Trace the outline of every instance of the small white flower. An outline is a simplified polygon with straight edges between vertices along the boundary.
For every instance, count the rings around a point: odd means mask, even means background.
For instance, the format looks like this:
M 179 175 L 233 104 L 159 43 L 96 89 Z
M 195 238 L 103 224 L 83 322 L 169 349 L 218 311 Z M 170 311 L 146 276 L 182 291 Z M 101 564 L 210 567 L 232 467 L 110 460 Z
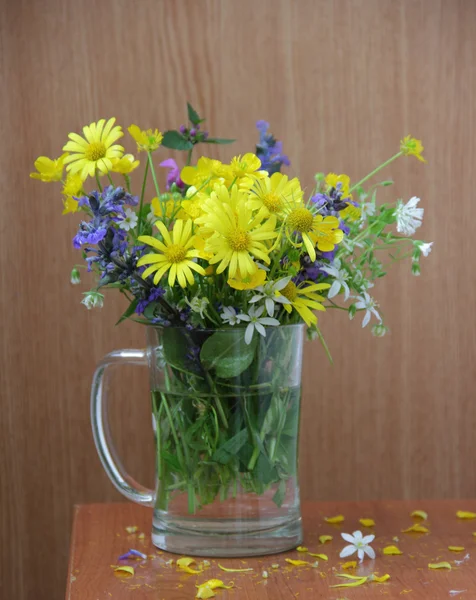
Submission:
M 361 210 L 361 221 L 362 223 L 366 221 L 369 216 L 374 216 L 376 211 L 376 206 L 374 202 L 370 201 L 371 202 L 362 202 L 360 206 Z
M 128 208 L 125 211 L 125 216 L 123 220 L 119 223 L 119 227 L 124 230 L 128 231 L 136 227 L 138 220 L 136 213 L 132 209 Z
M 328 266 L 320 267 L 321 270 L 325 272 L 329 275 L 335 279 L 331 286 L 328 292 L 328 298 L 331 299 L 337 295 L 343 288 L 344 291 L 344 302 L 349 298 L 350 292 L 347 282 L 348 276 L 349 276 L 347 271 L 343 269 L 340 269 L 341 264 L 339 259 L 335 259 L 332 265 Z
M 292 277 L 287 277 L 275 282 L 271 281 L 263 285 L 256 287 L 254 291 L 259 292 L 251 298 L 250 303 L 255 303 L 264 300 L 267 312 L 270 317 L 274 316 L 275 308 L 275 303 L 290 304 L 290 301 L 282 295 L 277 295 L 277 292 L 279 292 L 288 284 Z
M 223 322 L 232 326 L 241 323 L 241 316 L 237 314 L 237 313 L 234 307 L 223 307 L 223 311 L 220 314 L 220 318 L 221 316 Z
M 369 323 L 372 313 L 381 323 L 381 318 L 379 314 L 376 309 L 377 304 L 371 297 L 367 292 L 363 292 L 363 294 L 356 297 L 357 301 L 355 304 L 356 309 L 366 311 L 362 323 L 362 327 L 364 327 Z
M 397 231 L 408 236 L 415 234 L 417 228 L 421 226 L 424 212 L 424 208 L 418 208 L 417 206 L 421 199 L 417 197 L 413 197 L 405 204 L 400 200 L 399 200 L 394 214 L 397 220 Z
M 255 329 L 262 337 L 266 337 L 266 331 L 263 325 L 270 326 L 279 326 L 279 322 L 277 319 L 269 317 L 261 317 L 264 310 L 264 306 L 258 307 L 260 308 L 251 307 L 248 314 L 244 314 L 240 313 L 237 317 L 244 321 L 248 322 L 245 333 L 245 343 L 249 345 L 251 343 Z
M 199 314 L 202 319 L 204 318 L 204 314 L 209 303 L 208 298 L 203 298 L 195 297 L 190 301 L 185 297 L 185 302 L 189 305 L 192 311 Z
M 420 242 L 417 244 L 421 253 L 424 257 L 428 257 L 430 253 L 434 242 L 430 242 L 428 243 L 424 242 Z
M 356 552 L 361 563 L 363 560 L 366 553 L 371 559 L 375 559 L 375 552 L 369 544 L 375 539 L 375 535 L 362 536 L 362 531 L 356 531 L 353 534 L 341 533 L 342 538 L 350 544 L 345 546 L 340 553 L 340 558 L 344 558 L 350 556 Z
M 90 310 L 93 308 L 102 308 L 104 301 L 104 295 L 100 293 L 96 292 L 85 292 L 84 297 L 81 303 L 85 305 L 88 310 Z
M 80 275 L 78 268 L 74 267 L 71 272 L 70 280 L 71 284 L 76 285 L 80 283 L 81 282 Z

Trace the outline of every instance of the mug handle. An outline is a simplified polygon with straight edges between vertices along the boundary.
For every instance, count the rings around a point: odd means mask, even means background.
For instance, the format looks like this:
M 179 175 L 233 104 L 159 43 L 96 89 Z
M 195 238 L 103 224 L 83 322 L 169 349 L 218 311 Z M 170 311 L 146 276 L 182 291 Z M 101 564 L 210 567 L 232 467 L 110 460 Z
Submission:
M 91 391 L 91 420 L 94 439 L 97 451 L 105 471 L 116 488 L 128 499 L 144 506 L 154 506 L 155 492 L 136 482 L 125 470 L 123 465 L 118 456 L 112 440 L 110 426 L 108 418 L 108 404 L 107 383 L 109 376 L 108 368 L 114 365 L 129 364 L 144 366 L 148 365 L 146 351 L 134 349 L 122 349 L 107 354 L 97 366 L 93 379 Z

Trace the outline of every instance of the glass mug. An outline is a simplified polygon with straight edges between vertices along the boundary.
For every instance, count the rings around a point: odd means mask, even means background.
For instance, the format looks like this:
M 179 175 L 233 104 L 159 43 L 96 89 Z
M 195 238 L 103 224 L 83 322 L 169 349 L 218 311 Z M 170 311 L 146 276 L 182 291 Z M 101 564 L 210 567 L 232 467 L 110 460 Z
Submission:
M 303 324 L 266 328 L 266 338 L 255 332 L 251 344 L 245 344 L 243 328 L 216 330 L 190 330 L 183 328 L 147 326 L 147 348 L 143 350 L 119 350 L 106 355 L 96 368 L 91 391 L 91 416 L 94 439 L 103 467 L 114 485 L 127 499 L 153 508 L 152 541 L 157 548 L 185 555 L 231 557 L 270 554 L 295 548 L 302 540 L 298 470 L 298 445 L 301 392 L 302 351 L 304 335 Z M 114 448 L 108 422 L 109 399 L 105 392 L 108 367 L 119 364 L 148 365 L 152 403 L 152 419 L 156 453 L 156 488 L 152 491 L 136 482 L 125 470 Z

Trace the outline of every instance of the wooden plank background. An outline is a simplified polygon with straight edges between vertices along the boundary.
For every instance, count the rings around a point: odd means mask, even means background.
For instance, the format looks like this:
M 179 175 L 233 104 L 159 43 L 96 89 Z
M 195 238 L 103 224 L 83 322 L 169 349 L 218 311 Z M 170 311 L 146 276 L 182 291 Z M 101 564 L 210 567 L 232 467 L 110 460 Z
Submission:
M 423 138 L 428 165 L 404 159 L 385 173 L 398 182 L 388 193 L 403 198 L 419 195 L 427 212 L 421 236 L 436 243 L 419 279 L 409 274 L 409 263 L 398 267 L 374 290 L 393 332 L 380 341 L 339 314 L 325 314 L 320 321 L 336 362 L 331 368 L 318 344 L 306 345 L 301 459 L 302 491 L 304 499 L 337 500 L 431 497 L 474 497 L 476 490 L 475 328 L 476 286 L 472 259 L 476 116 L 476 3 L 472 0 L 131 0 L 1 0 L 0 5 L 0 258 L 2 335 L 1 340 L 0 472 L 1 530 L 0 596 L 17 600 L 59 600 L 63 595 L 73 503 L 119 500 L 97 459 L 89 426 L 89 386 L 95 363 L 112 348 L 143 346 L 144 332 L 138 325 L 113 326 L 124 305 L 111 293 L 102 312 L 87 312 L 79 303 L 81 290 L 68 284 L 71 265 L 80 259 L 71 244 L 76 218 L 62 215 L 58 188 L 27 178 L 39 154 L 59 155 L 68 133 L 100 117 L 116 116 L 121 124 L 166 129 L 184 122 L 186 99 L 207 115 L 212 134 L 240 138 L 234 147 L 216 150 L 221 160 L 254 147 L 256 119 L 268 119 L 292 160 L 292 170 L 310 188 L 315 170 L 347 172 L 354 180 L 394 152 L 403 133 Z M 115 430 L 128 467 L 138 478 L 150 483 L 153 459 L 149 433 L 150 417 L 144 373 L 127 370 L 118 382 L 128 391 L 115 397 Z

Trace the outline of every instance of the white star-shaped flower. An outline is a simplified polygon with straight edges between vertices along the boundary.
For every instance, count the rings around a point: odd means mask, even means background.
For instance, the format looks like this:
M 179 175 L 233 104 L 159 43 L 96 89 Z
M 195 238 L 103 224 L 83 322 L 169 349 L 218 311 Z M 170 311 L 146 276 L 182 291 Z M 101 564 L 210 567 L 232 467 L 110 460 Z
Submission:
M 363 536 L 361 531 L 356 531 L 352 534 L 342 533 L 341 535 L 343 539 L 349 543 L 349 545 L 345 546 L 340 553 L 340 558 L 344 558 L 350 556 L 356 552 L 361 563 L 363 560 L 366 553 L 371 559 L 375 559 L 375 552 L 369 544 L 375 539 L 375 535 L 371 534 L 372 535 Z

